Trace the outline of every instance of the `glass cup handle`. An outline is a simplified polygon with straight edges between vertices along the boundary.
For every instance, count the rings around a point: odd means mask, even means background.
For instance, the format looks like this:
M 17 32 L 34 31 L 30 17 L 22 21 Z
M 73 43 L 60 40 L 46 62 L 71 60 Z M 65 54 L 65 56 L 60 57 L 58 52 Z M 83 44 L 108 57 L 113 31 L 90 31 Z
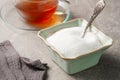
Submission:
M 59 0 L 59 5 L 63 7 L 66 11 L 70 11 L 69 4 L 71 3 L 67 0 Z
M 69 9 L 70 2 L 67 0 L 59 0 L 59 5 L 63 7 L 65 9 L 65 13 L 68 15 L 64 21 L 63 23 L 64 23 L 69 19 L 70 15 L 70 7 Z
M 71 3 L 67 0 L 59 0 L 65 2 L 69 4 Z

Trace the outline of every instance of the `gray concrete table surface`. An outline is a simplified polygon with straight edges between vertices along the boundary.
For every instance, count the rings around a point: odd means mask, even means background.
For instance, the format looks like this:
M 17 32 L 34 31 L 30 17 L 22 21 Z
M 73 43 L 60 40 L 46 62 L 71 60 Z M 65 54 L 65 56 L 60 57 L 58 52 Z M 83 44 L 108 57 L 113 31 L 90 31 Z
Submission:
M 69 75 L 67 74 L 62 70 L 53 62 L 49 56 L 49 51 L 48 51 L 46 46 L 37 36 L 37 31 L 25 31 L 17 29 L 16 30 L 14 26 L 7 26 L 0 18 L 0 42 L 4 41 L 5 40 L 10 40 L 18 52 L 19 52 L 20 56 L 23 56 L 29 58 L 33 60 L 39 59 L 43 62 L 48 63 L 48 65 L 50 68 L 48 71 L 48 79 L 46 80 L 120 80 L 120 31 L 120 0 L 105 0 L 107 5 L 106 4 L 106 8 L 104 10 L 95 21 L 93 24 L 106 34 L 110 36 L 114 41 L 114 42 L 113 46 L 106 51 L 105 52 L 101 58 L 98 64 L 95 66 L 86 70 L 73 75 Z M 68 0 L 71 2 L 70 6 L 72 18 L 83 18 L 87 20 L 89 20 L 89 18 L 93 9 L 94 8 L 96 3 L 99 0 Z M 10 0 L 0 0 L 0 7 Z

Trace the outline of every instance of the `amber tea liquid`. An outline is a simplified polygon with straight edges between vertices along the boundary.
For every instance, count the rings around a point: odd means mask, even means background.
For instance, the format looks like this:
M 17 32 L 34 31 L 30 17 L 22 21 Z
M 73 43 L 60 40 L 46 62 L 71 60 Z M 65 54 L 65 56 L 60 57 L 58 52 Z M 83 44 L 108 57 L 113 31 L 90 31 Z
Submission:
M 18 9 L 21 14 L 22 12 L 22 16 L 26 21 L 28 23 L 35 26 L 36 27 L 41 28 L 45 28 L 58 23 L 59 21 L 60 23 L 62 19 L 62 15 L 61 17 L 53 14 L 55 13 L 58 3 L 58 0 L 22 0 L 16 4 L 16 8 Z

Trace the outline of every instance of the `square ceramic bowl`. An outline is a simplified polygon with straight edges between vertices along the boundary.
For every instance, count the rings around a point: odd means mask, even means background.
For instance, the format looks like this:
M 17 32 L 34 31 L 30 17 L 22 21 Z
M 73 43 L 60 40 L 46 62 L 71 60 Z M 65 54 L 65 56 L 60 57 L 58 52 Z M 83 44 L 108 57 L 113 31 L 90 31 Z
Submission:
M 92 25 L 92 29 L 91 29 L 99 38 L 103 45 L 103 46 L 98 49 L 92 51 L 88 53 L 83 54 L 85 55 L 80 55 L 76 57 L 71 58 L 67 58 L 60 54 L 60 52 L 53 46 L 49 44 L 46 40 L 46 38 L 47 38 L 53 34 L 57 31 L 58 31 L 64 28 L 76 27 L 80 27 L 84 21 L 85 22 L 86 22 L 87 25 L 87 21 L 83 19 L 76 19 L 71 21 L 70 21 L 66 23 L 61 24 L 54 26 L 53 27 L 42 30 L 39 31 L 38 36 L 45 42 L 48 47 L 48 48 L 50 51 L 50 55 L 53 61 L 57 63 L 63 70 L 69 74 L 73 74 L 89 68 L 97 64 L 98 63 L 100 58 L 104 51 L 112 45 L 113 41 L 111 38 L 107 36 L 102 32 Z

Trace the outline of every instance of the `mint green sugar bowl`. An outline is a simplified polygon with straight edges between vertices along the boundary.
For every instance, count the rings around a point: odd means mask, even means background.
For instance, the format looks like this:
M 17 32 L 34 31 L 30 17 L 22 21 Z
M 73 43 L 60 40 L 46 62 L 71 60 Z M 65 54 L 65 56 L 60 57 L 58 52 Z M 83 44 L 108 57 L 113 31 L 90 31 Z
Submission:
M 101 41 L 103 45 L 98 49 L 94 50 L 83 55 L 80 55 L 76 57 L 71 58 L 67 58 L 60 54 L 60 52 L 54 47 L 50 45 L 49 44 L 46 39 L 47 38 L 53 34 L 57 31 L 61 30 L 62 29 L 66 28 L 75 27 L 73 26 L 81 27 L 81 25 L 83 22 L 83 21 L 87 23 L 87 21 L 83 19 L 76 19 L 69 21 L 66 23 L 64 23 L 54 26 L 53 27 L 41 30 L 38 33 L 38 37 L 39 35 L 40 39 L 42 39 L 46 45 L 47 45 L 50 52 L 51 53 L 49 53 L 53 61 L 58 64 L 58 66 L 62 69 L 67 73 L 69 74 L 73 74 L 84 70 L 89 68 L 97 64 L 98 63 L 101 56 L 107 48 L 108 49 L 111 45 L 112 47 L 113 41 L 110 37 L 107 36 L 102 32 L 94 26 L 92 24 L 92 31 L 98 36 Z

